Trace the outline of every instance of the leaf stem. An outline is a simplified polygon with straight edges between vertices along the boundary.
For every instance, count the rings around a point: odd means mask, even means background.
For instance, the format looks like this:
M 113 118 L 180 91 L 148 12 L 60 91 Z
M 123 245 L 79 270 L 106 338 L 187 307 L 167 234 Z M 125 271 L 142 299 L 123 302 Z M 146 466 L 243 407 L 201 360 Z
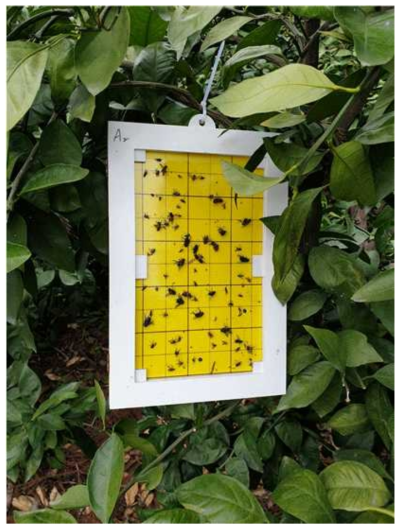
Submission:
M 56 16 L 61 17 L 61 16 L 70 17 L 74 15 L 74 9 L 51 9 L 37 14 L 22 22 L 11 31 L 7 37 L 8 41 L 16 39 L 21 32 L 28 27 L 42 19 Z
M 193 433 L 197 432 L 197 428 L 193 427 L 184 432 L 157 457 L 142 470 L 142 474 L 148 471 L 160 463 L 179 445 L 187 438 Z M 204 423 L 204 426 L 208 426 L 217 421 L 231 414 L 236 407 L 240 404 L 241 399 L 230 405 L 228 407 L 209 419 Z M 125 485 L 121 492 L 121 496 L 125 494 L 133 485 L 136 481 L 136 476 L 133 476 L 131 480 Z

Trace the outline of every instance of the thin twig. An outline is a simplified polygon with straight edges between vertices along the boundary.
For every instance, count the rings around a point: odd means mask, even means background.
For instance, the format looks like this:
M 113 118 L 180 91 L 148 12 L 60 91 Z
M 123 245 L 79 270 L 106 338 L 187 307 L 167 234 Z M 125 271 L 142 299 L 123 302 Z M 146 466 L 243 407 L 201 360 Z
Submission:
M 60 16 L 70 17 L 74 15 L 74 9 L 51 9 L 37 14 L 22 22 L 11 31 L 7 36 L 7 40 L 11 40 L 16 39 L 21 32 L 28 27 L 43 19 L 55 16 L 62 17 Z
M 148 88 L 158 90 L 164 90 L 170 92 L 176 100 L 188 106 L 200 111 L 202 110 L 201 105 L 192 95 L 192 94 L 185 89 L 172 85 L 162 83 L 145 81 L 132 81 L 128 80 L 123 82 L 111 83 L 110 88 L 123 88 L 127 87 L 142 88 Z M 221 113 L 217 111 L 208 110 L 207 114 L 215 121 L 227 128 L 230 127 L 232 122 L 225 116 Z
M 197 428 L 193 427 L 185 431 L 169 446 L 157 457 L 149 464 L 143 469 L 142 468 L 142 473 L 145 473 L 163 461 L 166 457 L 172 453 L 174 449 L 193 433 L 197 432 Z M 239 400 L 235 403 L 234 403 L 208 420 L 204 423 L 204 427 L 208 426 L 217 421 L 231 414 L 232 411 L 240 404 L 241 400 Z M 120 495 L 124 495 L 136 482 L 136 477 L 132 477 L 132 478 L 123 488 Z
M 38 140 L 29 154 L 20 170 L 13 181 L 11 186 L 10 191 L 7 202 L 7 215 L 9 215 L 13 209 L 15 201 L 15 197 L 18 191 L 21 182 L 37 153 L 39 146 L 39 142 Z M 57 112 L 53 112 L 53 113 L 47 124 L 47 126 L 49 125 L 57 118 L 58 114 Z

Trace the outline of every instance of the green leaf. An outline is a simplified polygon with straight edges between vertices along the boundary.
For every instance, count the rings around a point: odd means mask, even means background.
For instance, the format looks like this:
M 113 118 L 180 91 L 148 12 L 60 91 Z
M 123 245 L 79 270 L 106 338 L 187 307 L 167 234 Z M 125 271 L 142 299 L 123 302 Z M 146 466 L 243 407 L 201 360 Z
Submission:
M 49 56 L 47 66 L 48 76 L 49 74 L 52 99 L 58 104 L 63 104 L 69 97 L 76 85 L 77 77 L 77 73 L 75 65 L 75 40 L 66 37 L 57 44 L 49 49 Z
M 312 172 L 320 163 L 325 153 L 315 153 L 308 161 L 303 170 L 299 170 L 299 165 L 308 154 L 309 150 L 296 144 L 290 143 L 277 143 L 273 138 L 264 138 L 264 144 L 274 164 L 282 171 L 290 176 L 301 176 Z
M 31 255 L 30 250 L 26 246 L 19 244 L 14 243 L 7 241 L 7 273 L 8 273 L 19 267 L 29 259 Z
M 164 469 L 162 464 L 158 464 L 147 471 L 140 470 L 136 475 L 136 481 L 141 483 L 145 483 L 146 487 L 149 491 L 156 489 L 159 485 L 163 477 Z
M 147 455 L 154 456 L 154 457 L 158 455 L 157 450 L 153 444 L 144 438 L 141 437 L 136 434 L 123 434 L 123 440 L 124 444 L 138 450 Z
M 201 46 L 200 51 L 202 52 L 209 48 L 209 47 L 222 41 L 233 35 L 237 34 L 237 31 L 244 25 L 252 20 L 252 18 L 247 16 L 236 16 L 225 19 L 220 22 L 209 31 Z
M 200 31 L 221 11 L 222 7 L 220 6 L 191 6 L 187 8 L 181 6 L 176 8 L 172 16 L 169 24 L 167 33 L 168 39 L 172 47 L 177 53 L 177 58 L 180 58 L 185 47 L 188 37 Z
M 374 146 L 370 148 L 370 159 L 372 167 L 378 201 L 383 199 L 394 191 L 394 143 L 389 144 L 383 144 Z
M 33 415 L 32 419 L 34 420 L 46 411 L 57 406 L 65 401 L 78 397 L 77 391 L 79 384 L 74 382 L 61 386 L 51 394 L 49 398 L 42 402 Z
M 103 425 L 103 429 L 105 430 L 106 426 L 106 401 L 103 390 L 102 389 L 99 383 L 95 379 L 94 383 L 96 396 L 97 401 L 99 417 L 100 417 Z
M 364 284 L 365 278 L 361 269 L 356 263 L 354 258 L 347 253 L 337 248 L 325 245 L 313 248 L 310 252 L 308 262 L 310 273 L 317 285 L 327 290 L 351 295 L 360 287 Z
M 354 519 L 353 524 L 394 524 L 394 512 L 390 512 L 383 508 L 383 513 L 378 512 L 376 509 L 365 511 L 360 514 Z M 389 512 L 385 514 L 384 512 Z
M 173 508 L 175 509 L 162 510 L 155 513 L 146 519 L 143 524 L 200 524 L 201 520 L 199 515 L 193 511 L 179 508 Z
M 368 450 L 362 449 L 342 449 L 334 452 L 334 457 L 336 461 L 357 461 L 367 466 L 371 469 L 377 473 L 383 478 L 391 479 L 390 475 L 388 474 L 383 465 L 379 459 L 375 454 Z
M 191 403 L 192 404 L 186 404 L 174 405 L 170 407 L 170 413 L 173 418 L 184 418 L 192 420 L 196 419 L 195 418 L 195 404 Z
M 16 325 L 19 316 L 21 304 L 23 299 L 24 288 L 21 274 L 19 270 L 14 270 L 7 275 L 7 322 L 13 325 Z
M 363 303 L 380 302 L 394 299 L 394 269 L 389 269 L 379 273 L 366 284 L 354 293 L 352 300 Z
M 53 431 L 57 431 L 66 429 L 66 425 L 62 418 L 58 415 L 54 413 L 47 413 L 41 415 L 37 420 L 38 425 L 45 430 Z
M 91 508 L 103 524 L 107 524 L 112 513 L 119 495 L 124 469 L 124 450 L 122 442 L 117 434 L 112 434 L 108 440 L 98 449 L 94 457 L 89 470 L 87 483 Z
M 223 174 L 231 187 L 233 188 L 236 193 L 246 196 L 251 196 L 262 192 L 281 182 L 285 177 L 276 178 L 272 178 L 255 175 L 255 174 L 235 164 L 223 160 L 222 165 Z
M 327 421 L 327 425 L 332 429 L 340 433 L 341 435 L 346 436 L 358 432 L 364 432 L 369 429 L 369 420 L 367 414 L 365 404 L 351 404 L 344 407 L 337 412 Z
M 383 362 L 382 358 L 368 341 L 366 335 L 355 330 L 344 330 L 338 333 L 339 343 L 339 347 L 343 354 L 346 360 L 346 367 L 357 367 L 365 364 L 369 364 L 375 362 Z
M 261 125 L 271 129 L 279 129 L 283 128 L 292 127 L 301 123 L 305 121 L 306 117 L 304 114 L 296 114 L 289 112 L 285 111 L 277 114 L 268 119 L 261 123 Z
M 303 439 L 303 433 L 302 428 L 300 424 L 297 420 L 286 420 L 277 424 L 275 428 L 276 433 L 282 441 L 293 453 L 297 454 L 300 450 Z
M 321 472 L 320 476 L 325 486 L 331 504 L 334 509 L 338 509 L 355 512 L 363 510 L 371 506 L 376 507 L 385 505 L 390 500 L 390 493 L 380 476 L 368 467 L 358 462 L 350 461 L 340 461 L 329 466 Z
M 263 471 L 263 466 L 261 457 L 258 448 L 256 438 L 250 431 L 246 430 L 238 436 L 235 442 L 234 446 L 235 454 L 239 457 L 244 459 L 248 466 L 250 468 L 256 471 L 261 472 Z
M 227 444 L 216 438 L 205 438 L 201 444 L 190 445 L 188 450 L 183 457 L 184 460 L 198 466 L 209 465 L 220 459 L 227 451 Z
M 373 205 L 376 201 L 376 194 L 371 165 L 367 155 L 362 145 L 357 141 L 351 141 L 342 144 L 332 150 L 334 155 L 330 173 L 330 189 L 337 199 L 348 201 L 355 200 L 364 205 Z
M 281 509 L 308 524 L 335 523 L 335 517 L 327 496 L 327 493 L 321 480 L 314 472 L 304 469 L 299 469 L 288 475 L 280 482 L 273 493 L 273 498 L 275 502 Z
M 232 457 L 227 461 L 225 466 L 226 474 L 227 475 L 236 479 L 242 484 L 247 487 L 249 487 L 249 470 L 244 458 Z
M 60 497 L 49 505 L 56 510 L 67 510 L 84 508 L 90 505 L 90 503 L 87 486 L 80 484 L 71 487 Z
M 340 374 L 336 373 L 330 383 L 326 390 L 322 394 L 322 395 L 313 402 L 311 406 L 318 416 L 322 418 L 332 412 L 336 408 L 340 401 L 341 393 L 343 388 Z
M 299 321 L 304 320 L 312 316 L 321 310 L 327 298 L 326 293 L 316 290 L 311 290 L 303 293 L 296 298 L 290 306 L 288 315 L 288 319 L 292 321 Z
M 281 56 L 282 53 L 279 47 L 272 45 L 262 45 L 260 46 L 250 46 L 237 51 L 234 55 L 227 60 L 223 67 L 223 72 L 222 70 L 224 88 L 227 88 L 230 82 L 241 68 L 251 61 L 264 56 L 277 55 Z
M 68 512 L 49 509 L 40 510 L 28 512 L 14 512 L 13 515 L 15 523 L 20 524 L 78 524 L 75 518 L 70 514 Z
M 82 151 L 81 146 L 73 132 L 62 120 L 58 119 L 47 126 L 41 136 L 38 152 L 38 156 L 42 163 L 46 166 L 57 164 L 64 164 L 76 166 L 80 166 L 82 161 Z
M 129 44 L 130 26 L 130 18 L 126 7 L 113 7 L 108 13 L 104 22 L 104 26 L 112 29 L 103 29 L 96 31 L 92 31 L 82 32 L 80 39 L 76 45 L 76 49 L 75 58 L 77 71 L 81 80 L 91 94 L 95 96 L 104 90 L 109 84 L 115 72 L 121 64 L 125 56 Z M 120 10 L 119 16 L 115 19 L 118 10 Z
M 325 391 L 333 377 L 335 370 L 333 366 L 328 361 L 323 361 L 313 364 L 297 375 L 293 377 L 292 381 L 288 387 L 287 392 L 281 399 L 275 411 L 279 412 L 293 408 L 303 408 L 309 405 L 313 402 Z
M 343 373 L 346 365 L 346 352 L 340 349 L 339 340 L 338 335 L 330 330 L 326 329 L 316 328 L 309 326 L 304 326 L 304 328 L 316 342 L 317 346 L 326 359 L 338 370 Z
M 13 128 L 21 119 L 31 107 L 39 89 L 47 61 L 48 55 L 48 47 L 25 41 L 12 41 L 7 43 L 7 131 Z
M 291 12 L 299 17 L 320 19 L 332 22 L 334 21 L 333 6 L 292 6 L 288 8 L 292 11 Z
M 356 53 L 363 66 L 371 66 L 384 64 L 390 61 L 394 55 L 394 9 L 380 12 L 373 11 L 369 13 L 366 12 L 364 7 L 341 7 L 339 6 L 334 9 L 334 15 L 341 27 L 353 36 Z
M 340 88 L 329 80 L 323 73 L 308 65 L 296 64 L 290 64 L 258 78 L 248 79 L 230 88 L 220 95 L 209 101 L 224 114 L 231 117 L 242 117 L 257 113 L 277 111 L 281 111 L 310 103 Z
M 52 164 L 41 169 L 32 175 L 23 187 L 20 193 L 23 194 L 51 188 L 63 184 L 76 182 L 82 179 L 88 175 L 89 170 L 81 168 L 75 165 L 65 164 Z
M 291 349 L 291 350 L 288 354 L 288 373 L 291 375 L 296 375 L 308 366 L 312 364 L 320 358 L 320 353 L 318 349 L 312 346 L 308 345 L 297 345 Z
M 369 114 L 369 121 L 373 121 L 378 118 L 382 116 L 394 100 L 394 74 L 391 74 L 386 81 L 379 93 L 376 101 L 372 109 Z
M 391 446 L 391 439 L 389 433 L 389 420 L 393 412 L 393 408 L 390 401 L 387 390 L 377 382 L 374 382 L 367 388 L 365 396 L 365 402 L 368 415 L 372 424 L 385 445 L 389 450 Z
M 69 100 L 69 111 L 71 119 L 79 119 L 85 122 L 91 122 L 93 117 L 96 105 L 96 98 L 88 91 L 84 85 L 78 85 L 72 93 Z
M 359 131 L 355 138 L 356 141 L 366 145 L 372 145 L 386 143 L 394 141 L 394 112 L 390 112 L 373 120 L 369 120 Z
M 394 300 L 388 300 L 388 301 L 372 303 L 370 306 L 372 313 L 377 316 L 389 333 L 394 337 Z
M 283 280 L 280 280 L 278 276 L 274 275 L 272 282 L 272 287 L 277 298 L 283 304 L 287 303 L 293 294 L 304 272 L 305 264 L 305 260 L 303 254 L 298 254 L 295 259 L 290 270 Z
M 394 363 L 390 363 L 377 371 L 373 376 L 373 378 L 384 386 L 390 389 L 390 390 L 394 390 Z
M 257 27 L 246 35 L 237 46 L 237 50 L 240 50 L 244 48 L 249 47 L 265 45 L 274 45 L 279 35 L 282 24 L 281 20 L 270 20 Z
M 273 260 L 275 272 L 275 276 L 281 281 L 285 280 L 293 265 L 297 255 L 300 242 L 313 202 L 322 190 L 322 188 L 314 188 L 299 193 L 292 201 L 283 213 L 281 217 L 280 224 L 275 237 L 273 252 Z
M 146 46 L 155 42 L 162 41 L 165 35 L 167 29 L 168 23 L 160 17 L 156 10 L 149 6 L 128 6 L 128 10 L 130 15 L 130 38 L 129 45 Z
M 204 516 L 211 524 L 260 524 L 268 522 L 264 513 L 260 505 L 251 492 L 236 479 L 218 474 L 212 474 L 208 475 L 203 475 L 181 485 L 176 491 L 176 495 L 178 500 L 184 507 Z

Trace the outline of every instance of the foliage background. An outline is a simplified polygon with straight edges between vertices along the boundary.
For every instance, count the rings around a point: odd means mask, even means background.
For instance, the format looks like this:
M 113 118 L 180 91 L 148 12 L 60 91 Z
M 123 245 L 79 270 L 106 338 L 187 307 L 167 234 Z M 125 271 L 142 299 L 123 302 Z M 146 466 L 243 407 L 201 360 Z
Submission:
M 7 7 L 8 158 L 7 179 L 8 473 L 15 522 L 87 522 L 90 512 L 101 521 L 156 522 L 389 523 L 393 521 L 394 447 L 394 309 L 393 300 L 394 232 L 394 10 L 382 7 L 259 7 L 234 8 L 62 7 Z M 108 119 L 186 125 L 199 107 L 218 44 L 225 38 L 226 44 L 208 112 L 220 126 L 278 132 L 252 157 L 246 168 L 224 167 L 225 174 L 237 191 L 255 193 L 258 186 L 249 172 L 267 151 L 290 182 L 290 204 L 282 218 L 268 218 L 263 221 L 275 234 L 273 289 L 283 303 L 288 302 L 288 391 L 285 397 L 157 408 L 119 415 L 108 413 L 103 391 L 106 387 L 108 268 L 106 127 Z M 72 481 L 72 459 L 83 463 Z M 286 76 L 287 86 L 276 93 L 279 76 Z

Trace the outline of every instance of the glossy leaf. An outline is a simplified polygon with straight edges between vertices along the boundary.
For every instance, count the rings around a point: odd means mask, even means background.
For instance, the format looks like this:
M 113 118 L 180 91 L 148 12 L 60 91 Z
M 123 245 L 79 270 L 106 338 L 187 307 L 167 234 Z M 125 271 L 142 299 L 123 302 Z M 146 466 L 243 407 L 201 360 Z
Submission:
M 296 298 L 290 306 L 288 315 L 288 319 L 292 321 L 299 321 L 304 320 L 310 317 L 318 312 L 323 306 L 327 298 L 327 296 L 324 292 L 315 290 L 311 290 L 303 293 Z
M 86 169 L 81 168 L 75 165 L 67 164 L 54 164 L 42 168 L 31 176 L 23 187 L 20 193 L 23 194 L 40 191 L 46 189 L 52 188 L 59 185 L 76 182 L 82 179 L 88 175 L 89 171 Z
M 320 353 L 318 349 L 312 346 L 308 345 L 297 345 L 291 349 L 288 353 L 288 373 L 291 375 L 296 375 L 308 366 L 312 364 L 317 361 L 320 357 Z
M 222 165 L 223 174 L 231 187 L 233 188 L 235 192 L 241 195 L 250 196 L 261 193 L 282 181 L 284 177 L 274 178 L 259 176 L 235 164 L 223 160 Z
M 149 6 L 128 6 L 128 10 L 130 15 L 130 45 L 145 46 L 163 40 L 169 23 L 160 17 L 156 10 Z
M 47 166 L 57 164 L 64 164 L 80 166 L 82 161 L 82 151 L 81 146 L 73 132 L 62 120 L 58 119 L 47 126 L 41 136 L 38 155 L 43 165 Z
M 334 523 L 336 522 L 334 513 L 328 500 L 327 493 L 321 480 L 316 474 L 309 470 L 305 469 L 296 470 L 281 481 L 275 490 L 273 494 L 274 501 L 281 509 L 308 524 L 315 524 Z
M 117 501 L 123 476 L 124 466 L 124 452 L 122 442 L 117 434 L 112 434 L 108 439 L 97 451 L 94 457 L 89 470 L 87 482 L 90 504 L 94 512 L 103 524 L 107 524 Z
M 120 8 L 112 8 L 108 14 L 104 23 L 109 29 L 102 29 L 98 31 L 90 31 L 82 33 L 80 39 L 76 45 L 75 61 L 78 74 L 81 80 L 91 94 L 95 96 L 104 90 L 109 84 L 114 73 L 123 61 L 129 44 L 130 28 L 130 18 L 126 7 L 118 7 Z M 116 9 L 121 11 L 115 20 Z
M 265 45 L 274 45 L 279 34 L 282 24 L 281 20 L 270 20 L 259 26 L 254 29 L 244 37 L 238 45 L 236 50 L 240 50 L 244 48 L 249 47 Z
M 281 56 L 282 53 L 279 47 L 272 45 L 261 45 L 259 46 L 254 46 L 244 47 L 236 52 L 232 57 L 225 62 L 223 69 L 223 78 L 224 86 L 227 87 L 238 71 L 245 65 L 252 61 L 265 56 L 274 55 Z
M 34 101 L 40 86 L 42 78 L 48 58 L 48 47 L 25 41 L 13 41 L 7 43 L 7 130 L 9 130 L 17 124 L 30 108 Z
M 265 138 L 264 143 L 268 153 L 276 166 L 282 171 L 286 173 L 290 176 L 299 176 L 306 175 L 314 171 L 321 161 L 325 153 L 314 153 L 305 165 L 304 169 L 300 169 L 300 164 L 308 154 L 309 150 L 296 144 L 290 143 L 278 143 L 272 138 Z
M 383 385 L 391 390 L 394 390 L 394 363 L 391 363 L 387 365 L 378 370 L 373 376 L 373 378 Z
M 379 474 L 383 478 L 392 479 L 385 469 L 382 463 L 379 459 L 375 454 L 368 450 L 362 449 L 347 449 L 340 449 L 334 453 L 334 457 L 336 461 L 346 461 L 346 460 L 359 462 L 367 466 L 374 471 Z
M 55 501 L 51 502 L 50 506 L 56 510 L 67 510 L 84 508 L 90 505 L 90 503 L 87 486 L 80 484 L 68 488 L 68 490 Z
M 320 19 L 332 22 L 334 21 L 333 7 L 329 6 L 291 6 L 290 9 L 293 13 L 299 17 Z
M 279 412 L 293 408 L 303 408 L 309 405 L 317 399 L 326 389 L 334 375 L 335 371 L 334 367 L 328 361 L 321 361 L 311 365 L 294 377 L 288 387 L 287 392 L 281 399 L 275 412 Z
M 77 77 L 77 73 L 75 65 L 75 40 L 66 37 L 57 44 L 49 49 L 49 57 L 47 65 L 47 70 L 49 75 L 50 81 L 52 99 L 58 104 L 62 104 L 68 99 L 76 84 Z
M 304 114 L 294 114 L 290 112 L 285 111 L 277 114 L 274 116 L 264 121 L 261 125 L 271 129 L 280 129 L 295 126 L 305 121 L 306 118 Z
M 321 472 L 320 477 L 324 484 L 331 504 L 334 509 L 338 509 L 356 512 L 362 511 L 371 506 L 376 507 L 385 505 L 390 500 L 390 493 L 383 481 L 381 477 L 368 467 L 358 462 L 350 461 L 341 461 L 328 466 L 325 470 Z
M 392 9 L 380 12 L 373 11 L 368 14 L 363 7 L 347 7 L 337 6 L 334 11 L 334 15 L 338 22 L 354 39 L 355 49 L 357 55 L 363 66 L 371 66 L 384 64 L 391 60 L 394 55 L 394 10 Z
M 244 25 L 252 20 L 252 18 L 247 16 L 235 16 L 223 20 L 211 29 L 208 33 L 201 46 L 201 52 L 207 49 L 211 46 L 220 42 L 237 33 L 238 30 Z
M 30 250 L 25 246 L 20 244 L 14 243 L 7 241 L 7 273 L 8 273 L 19 267 L 24 263 L 30 258 L 31 254 Z
M 313 202 L 323 189 L 321 188 L 313 188 L 300 193 L 295 197 L 281 216 L 280 225 L 275 238 L 273 253 L 273 261 L 276 275 L 282 282 L 291 269 L 297 255 L 300 242 Z
M 264 513 L 259 503 L 248 489 L 241 484 L 238 480 L 218 474 L 212 474 L 208 475 L 203 475 L 181 485 L 176 491 L 176 495 L 179 502 L 186 508 L 196 512 L 205 517 L 211 524 L 260 524 L 268 522 Z
M 27 512 L 14 512 L 13 515 L 16 524 L 77 524 L 76 519 L 69 513 L 65 511 L 60 511 L 49 509 L 43 509 L 35 511 Z
M 103 429 L 105 430 L 106 424 L 106 401 L 103 390 L 102 389 L 99 383 L 95 379 L 94 384 L 95 390 L 98 407 L 98 413 L 103 425 Z
M 385 445 L 389 449 L 391 446 L 391 439 L 389 433 L 389 420 L 393 412 L 393 408 L 390 401 L 387 390 L 377 382 L 374 382 L 367 388 L 365 396 L 365 401 L 367 412 L 371 422 Z
M 388 270 L 380 272 L 367 283 L 353 294 L 352 299 L 356 302 L 366 303 L 375 302 L 380 302 L 394 299 L 394 269 L 388 269 Z
M 278 276 L 274 275 L 272 282 L 272 287 L 278 300 L 283 304 L 287 303 L 293 294 L 304 272 L 305 264 L 304 256 L 300 254 L 296 256 L 291 268 L 283 280 L 280 280 Z
M 346 364 L 346 351 L 340 349 L 339 338 L 337 334 L 330 330 L 326 329 L 316 328 L 309 326 L 304 326 L 305 330 L 310 334 L 316 343 L 317 346 L 326 359 L 339 371 L 344 371 Z
M 69 100 L 69 112 L 72 119 L 76 118 L 81 120 L 85 122 L 91 122 L 94 114 L 96 104 L 96 100 L 94 96 L 88 91 L 84 85 L 78 85 L 72 93 Z
M 222 7 L 220 6 L 191 6 L 187 8 L 181 6 L 176 8 L 171 18 L 168 28 L 167 36 L 172 47 L 177 53 L 177 58 L 181 57 L 187 41 L 188 37 L 200 31 L 221 11 Z
M 149 517 L 144 522 L 144 524 L 200 524 L 201 520 L 200 516 L 194 511 L 178 508 L 172 508 L 174 509 L 162 510 L 158 511 Z
M 296 64 L 290 64 L 258 78 L 249 79 L 231 87 L 221 95 L 211 99 L 211 103 L 227 116 L 236 117 L 243 117 L 251 114 L 275 111 L 281 111 L 303 105 L 317 100 L 331 92 L 339 88 L 322 73 L 311 66 Z
M 331 168 L 330 177 L 330 187 L 332 192 L 336 198 L 347 201 L 355 200 L 364 205 L 373 205 L 376 201 L 376 193 L 371 166 L 366 153 L 362 145 L 357 141 L 352 141 L 342 144 L 333 150 L 334 157 Z
M 394 141 L 394 112 L 390 112 L 373 120 L 369 120 L 359 132 L 355 139 L 357 141 L 365 145 L 372 145 L 386 143 Z
M 369 429 L 369 420 L 367 414 L 365 405 L 357 403 L 353 403 L 344 407 L 337 412 L 327 421 L 327 426 L 345 436 L 358 432 L 363 432 Z
M 351 367 L 355 367 L 376 362 L 383 362 L 383 360 L 367 339 L 366 335 L 355 330 L 344 330 L 338 333 L 339 345 L 340 350 L 342 351 L 345 358 L 346 366 Z

